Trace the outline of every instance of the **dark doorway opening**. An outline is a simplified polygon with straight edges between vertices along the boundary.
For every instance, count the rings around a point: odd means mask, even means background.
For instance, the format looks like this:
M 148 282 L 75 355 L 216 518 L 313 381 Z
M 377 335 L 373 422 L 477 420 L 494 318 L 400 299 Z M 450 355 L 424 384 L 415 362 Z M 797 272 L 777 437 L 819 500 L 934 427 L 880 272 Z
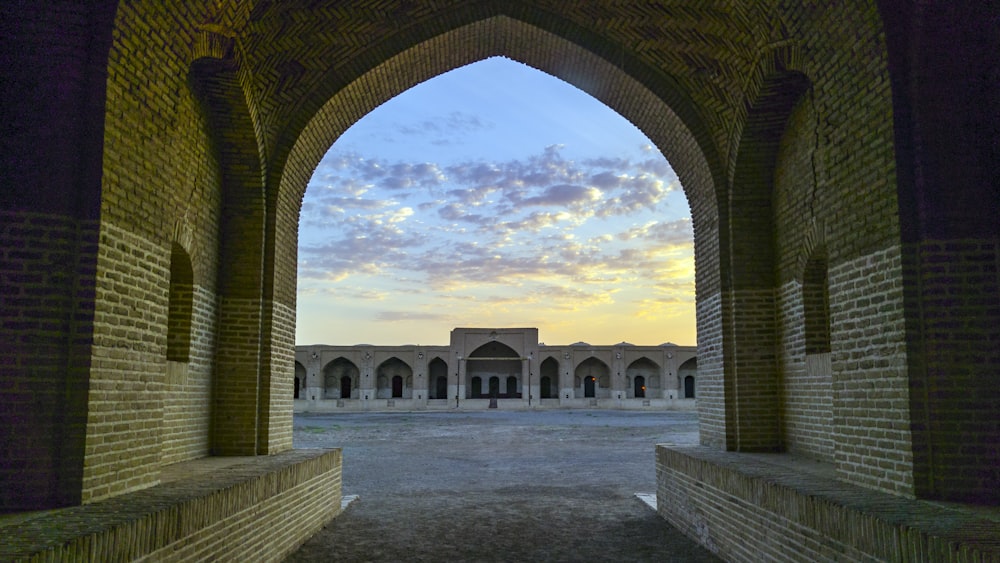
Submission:
M 634 396 L 637 398 L 645 398 L 645 393 L 646 389 L 645 382 L 645 378 L 642 376 L 636 376 L 634 380 Z
M 684 398 L 695 398 L 695 382 L 693 376 L 686 376 L 684 379 Z
M 342 399 L 350 399 L 352 392 L 352 380 L 350 376 L 345 375 L 341 377 L 340 386 L 340 395 Z
M 556 398 L 559 390 L 559 369 L 558 362 L 554 359 L 550 357 L 544 360 L 541 364 L 541 374 L 543 382 L 547 381 L 547 387 L 544 383 L 540 391 L 541 398 Z
M 500 384 L 498 376 L 492 376 L 489 380 L 489 395 L 492 399 L 498 397 L 499 393 Z
M 429 376 L 428 380 L 429 384 L 429 399 L 447 399 L 447 366 L 445 362 L 439 358 L 435 358 L 428 364 L 429 372 Z
M 482 398 L 482 381 L 480 377 L 477 376 L 472 378 L 471 385 L 472 386 L 471 393 L 472 398 Z
M 297 400 L 300 396 L 300 379 L 296 376 L 294 379 L 294 391 L 293 398 Z
M 392 378 L 392 398 L 402 398 L 403 394 L 403 380 L 401 376 L 397 375 Z
M 585 398 L 594 398 L 596 394 L 596 378 L 592 376 L 586 376 L 584 379 L 584 394 Z

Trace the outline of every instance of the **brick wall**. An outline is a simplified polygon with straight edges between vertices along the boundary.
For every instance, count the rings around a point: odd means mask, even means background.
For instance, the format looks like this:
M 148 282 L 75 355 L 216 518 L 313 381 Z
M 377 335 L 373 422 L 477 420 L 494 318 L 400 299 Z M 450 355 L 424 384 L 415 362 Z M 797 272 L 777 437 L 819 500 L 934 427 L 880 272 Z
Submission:
M 921 497 L 1000 504 L 996 415 L 1000 410 L 1000 393 L 997 386 L 997 328 L 1000 324 L 1000 285 L 996 281 L 996 246 L 1000 236 L 1000 170 L 997 166 L 1000 129 L 1000 61 L 994 55 L 1000 48 L 997 5 L 970 0 L 921 4 L 885 0 L 879 1 L 889 46 L 895 120 L 895 150 L 898 161 L 899 216 L 903 243 L 903 272 L 907 354 L 916 491 Z
M 885 251 L 832 267 L 830 273 L 833 409 L 836 465 L 841 476 L 851 482 L 899 494 L 913 495 L 913 474 L 909 412 L 909 396 L 902 310 L 901 263 L 898 249 Z
M 0 526 L 6 540 L 0 544 L 0 559 L 14 561 L 280 561 L 341 511 L 341 490 L 342 460 L 340 450 L 302 450 L 206 470 L 200 469 L 197 462 L 185 468 L 192 473 L 184 478 L 147 489 L 84 505 L 37 515 L 24 521 Z
M 168 374 L 164 389 L 163 422 L 161 428 L 162 451 L 160 460 L 165 464 L 208 455 L 210 448 L 210 430 L 212 407 L 213 364 L 217 309 L 215 292 L 195 285 L 193 293 L 191 332 L 191 352 L 187 362 L 168 362 Z
M 921 496 L 980 503 L 1000 501 L 1000 451 L 997 447 L 1000 425 L 997 408 L 1000 397 L 995 367 L 1000 361 L 1000 308 L 996 297 L 1000 292 L 1000 240 L 966 240 L 930 241 L 906 249 L 906 278 L 916 282 L 908 289 L 922 304 L 922 318 L 917 327 L 910 327 L 910 339 L 920 343 L 911 354 L 909 365 L 909 398 L 912 410 L 913 451 L 915 470 L 915 487 Z
M 766 454 L 734 456 L 706 448 L 657 446 L 657 499 L 671 499 L 656 505 L 659 515 L 726 561 L 1000 561 L 1000 536 L 994 520 L 981 512 L 899 497 L 840 482 L 810 464 L 790 463 Z
M 254 455 L 257 451 L 258 397 L 260 388 L 261 330 L 261 302 L 255 299 L 222 298 L 220 304 L 219 330 L 217 335 L 219 348 L 225 354 L 217 359 L 214 370 L 212 402 L 213 414 L 212 455 Z
M 79 503 L 94 300 L 94 274 L 97 250 L 106 65 L 114 8 L 108 1 L 86 3 L 5 3 L 0 6 L 0 114 L 0 357 L 0 508 L 3 512 Z
M 97 244 L 97 223 L 79 222 L 65 216 L 1 211 L 0 221 L 0 321 L 3 331 L 0 359 L 0 395 L 3 405 L 0 416 L 0 481 L 8 486 L 0 487 L 0 509 L 7 510 L 66 505 L 79 501 L 87 407 L 87 391 L 94 296 L 93 273 Z
M 783 140 L 775 183 L 777 262 L 784 295 L 789 295 L 792 284 L 805 282 L 806 263 L 819 251 L 825 253 L 829 302 L 831 394 L 824 396 L 825 376 L 810 374 L 810 368 L 822 368 L 824 357 L 811 357 L 795 333 L 806 329 L 804 316 L 789 315 L 799 306 L 786 299 L 791 308 L 781 312 L 786 334 L 782 352 L 787 370 L 786 409 L 793 450 L 822 459 L 835 459 L 841 479 L 900 494 L 913 494 L 906 383 L 903 312 L 899 262 L 899 226 L 887 53 L 876 8 L 831 7 L 816 10 L 803 7 L 789 11 L 790 35 L 804 38 L 800 66 L 812 85 L 791 115 Z
M 698 400 L 699 438 L 701 443 L 712 447 L 725 448 L 727 439 L 726 398 L 724 391 L 724 371 L 721 329 L 723 301 L 720 295 L 706 296 L 699 294 L 697 302 L 698 332 L 698 365 L 696 383 L 696 396 Z
M 965 0 L 932 6 L 895 1 L 797 4 L 750 2 L 701 9 L 681 3 L 588 3 L 569 10 L 559 1 L 390 3 L 385 10 L 318 2 L 304 18 L 297 2 L 178 2 L 20 4 L 2 8 L 3 100 L 3 248 L 4 398 L 10 398 L 6 475 L 38 487 L 40 504 L 89 501 L 155 483 L 159 463 L 202 456 L 209 447 L 220 453 L 276 452 L 289 447 L 295 276 L 295 228 L 299 204 L 311 169 L 338 135 L 377 104 L 426 78 L 487 56 L 508 55 L 581 86 L 637 124 L 671 160 L 691 202 L 696 249 L 701 441 L 724 449 L 786 449 L 835 462 L 842 480 L 896 494 L 969 499 L 1000 490 L 996 485 L 996 387 L 998 198 L 995 179 L 998 65 L 994 7 Z M 187 360 L 167 361 L 171 251 L 179 243 L 192 260 L 192 341 Z M 823 358 L 808 347 L 803 265 L 822 246 L 830 307 L 829 394 Z M 7 486 L 4 503 L 25 492 Z
M 786 451 L 828 461 L 833 460 L 832 425 L 832 400 L 827 285 L 825 234 L 826 215 L 817 209 L 830 204 L 830 189 L 820 189 L 818 173 L 818 120 L 811 94 L 808 90 L 800 97 L 790 115 L 779 147 L 774 181 L 775 241 L 777 256 L 777 294 L 776 305 L 781 401 L 782 442 Z M 823 344 L 810 347 L 811 335 L 816 334 Z M 810 272 L 811 266 L 820 268 L 817 272 Z
M 96 314 L 83 499 L 87 502 L 157 483 L 160 464 L 208 454 L 208 392 L 215 346 L 216 287 L 219 250 L 220 191 L 218 161 L 206 131 L 207 121 L 186 78 L 194 29 L 176 23 L 199 19 L 191 5 L 121 6 L 116 15 L 116 33 L 109 52 L 102 198 L 102 226 L 98 264 L 98 304 Z M 172 251 L 180 247 L 190 259 L 191 305 L 188 352 L 168 362 L 167 347 Z
M 271 304 L 271 339 L 264 355 L 266 364 L 271 373 L 264 379 L 266 387 L 262 390 L 259 416 L 261 426 L 258 453 L 264 454 L 280 452 L 292 447 L 292 420 L 295 344 L 294 340 L 295 314 L 294 306 Z
M 169 279 L 169 250 L 139 236 L 117 228 L 106 220 L 102 226 L 98 258 L 96 303 L 94 323 L 83 491 L 85 502 L 157 483 L 160 458 L 159 429 L 163 414 L 163 387 L 166 374 L 166 332 L 169 297 L 163 282 Z

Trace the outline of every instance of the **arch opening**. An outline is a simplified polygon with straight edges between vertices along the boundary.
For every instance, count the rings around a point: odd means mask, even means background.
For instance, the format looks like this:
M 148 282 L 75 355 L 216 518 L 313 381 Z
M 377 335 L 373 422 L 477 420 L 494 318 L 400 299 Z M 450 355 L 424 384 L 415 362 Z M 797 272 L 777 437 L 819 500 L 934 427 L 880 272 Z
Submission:
M 350 398 L 350 396 L 344 397 L 342 393 L 344 389 L 344 384 L 343 382 L 345 378 L 352 382 L 351 388 L 356 387 L 360 371 L 358 367 L 351 361 L 343 357 L 338 357 L 324 366 L 323 371 L 324 393 L 322 398 L 327 399 L 335 399 Z
M 558 398 L 559 390 L 559 366 L 558 361 L 551 357 L 542 361 L 540 368 L 541 381 L 540 390 L 540 399 L 546 399 Z
M 380 363 L 375 370 L 377 383 L 376 398 L 383 399 L 403 398 L 408 399 L 412 398 L 412 387 L 413 371 L 411 366 L 404 361 L 397 357 L 392 357 Z
M 523 367 L 523 360 L 514 349 L 500 342 L 490 342 L 475 349 L 466 359 L 466 378 L 479 378 L 488 381 L 488 398 L 504 399 L 519 398 L 517 391 Z M 471 385 L 466 398 L 475 398 L 475 385 Z
M 678 184 L 690 202 L 692 230 L 697 232 L 702 221 L 706 227 L 700 231 L 710 237 L 715 228 L 714 178 L 721 177 L 718 159 L 703 133 L 703 126 L 685 104 L 683 93 L 676 97 L 663 93 L 680 91 L 660 88 L 654 93 L 652 87 L 572 42 L 526 23 L 502 15 L 478 22 L 475 36 L 483 41 L 482 47 L 463 53 L 453 53 L 443 39 L 454 33 L 465 33 L 465 28 L 453 30 L 412 48 L 440 54 L 439 61 L 418 70 L 427 73 L 409 82 L 390 86 L 380 83 L 382 74 L 361 74 L 344 85 L 343 89 L 322 94 L 317 90 L 315 113 L 287 148 L 288 154 L 280 179 L 280 191 L 292 191 L 291 199 L 300 201 L 305 187 L 305 170 L 311 170 L 321 157 L 323 148 L 375 106 L 414 84 L 463 65 L 497 56 L 507 57 L 579 86 L 620 115 L 642 125 L 643 131 L 677 168 Z M 505 39 L 530 36 L 550 43 L 553 49 L 545 54 L 536 50 L 521 51 L 517 44 Z M 370 108 L 352 105 L 347 113 L 341 103 L 356 87 L 375 93 L 363 97 L 366 102 L 376 100 Z M 581 76 L 565 72 L 566 57 L 588 62 L 579 67 L 592 69 L 592 74 Z M 407 50 L 385 64 L 387 69 L 396 68 L 411 52 Z M 710 275 L 716 266 L 703 263 L 698 270 Z M 558 52 L 558 59 L 546 58 Z
M 682 398 L 687 399 L 695 399 L 697 367 L 697 358 L 692 358 L 682 363 L 678 368 L 678 372 L 677 376 L 682 390 Z
M 428 398 L 434 400 L 448 399 L 448 371 L 447 364 L 440 358 L 434 358 L 428 365 Z

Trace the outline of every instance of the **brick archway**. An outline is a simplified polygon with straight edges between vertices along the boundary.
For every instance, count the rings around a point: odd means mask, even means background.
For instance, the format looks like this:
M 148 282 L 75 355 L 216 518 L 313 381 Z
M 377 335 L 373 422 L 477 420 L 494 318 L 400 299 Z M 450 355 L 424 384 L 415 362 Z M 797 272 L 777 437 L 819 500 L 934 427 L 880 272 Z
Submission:
M 695 225 L 699 349 L 698 406 L 705 444 L 723 449 L 777 445 L 774 420 L 750 400 L 756 375 L 800 373 L 806 353 L 797 313 L 804 232 L 822 228 L 829 295 L 833 425 L 829 433 L 840 480 L 902 496 L 996 501 L 1000 476 L 995 448 L 997 400 L 993 380 L 1000 354 L 979 344 L 1000 339 L 996 300 L 1000 197 L 996 181 L 1000 33 L 992 4 L 968 0 L 934 4 L 887 0 L 815 4 L 777 3 L 590 2 L 570 9 L 557 0 L 350 3 L 281 1 L 164 2 L 150 3 L 90 2 L 67 10 L 44 3 L 4 8 L 0 37 L 6 72 L 0 91 L 5 109 L 1 238 L 6 253 L 4 327 L 10 363 L 2 381 L 11 394 L 2 506 L 14 509 L 90 502 L 157 484 L 165 442 L 180 445 L 168 459 L 193 459 L 211 453 L 275 453 L 291 447 L 295 278 L 295 226 L 304 185 L 319 156 L 345 128 L 385 99 L 440 72 L 489 56 L 509 56 L 578 85 L 639 126 L 671 161 L 687 193 Z M 164 412 L 184 412 L 180 397 L 166 393 L 171 243 L 182 238 L 192 262 L 192 334 L 187 377 L 213 418 L 182 417 L 164 425 Z M 810 89 L 791 107 L 767 107 L 772 77 L 791 69 L 809 78 Z M 755 146 L 777 159 L 773 181 L 752 178 Z M 875 415 L 884 411 L 874 387 L 891 398 L 892 420 Z M 772 204 L 758 225 L 747 209 Z M 746 331 L 765 321 L 759 342 Z M 781 390 L 760 388 L 771 405 Z M 782 131 L 767 128 L 773 117 L 787 124 Z M 755 257 L 766 266 L 760 274 L 749 271 Z

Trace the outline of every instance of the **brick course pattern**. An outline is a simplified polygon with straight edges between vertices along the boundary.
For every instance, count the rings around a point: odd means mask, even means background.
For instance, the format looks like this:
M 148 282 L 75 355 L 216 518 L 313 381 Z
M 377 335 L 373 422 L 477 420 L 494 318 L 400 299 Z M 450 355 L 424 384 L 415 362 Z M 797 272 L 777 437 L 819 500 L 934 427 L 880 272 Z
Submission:
M 656 505 L 660 515 L 727 561 L 1000 561 L 1000 531 L 994 517 L 972 510 L 894 496 L 847 484 L 812 467 L 801 468 L 768 454 L 736 458 L 702 447 L 657 446 L 657 498 L 670 498 L 673 502 Z
M 93 503 L 157 485 L 163 465 L 210 455 L 273 455 L 291 448 L 297 214 L 310 174 L 334 139 L 378 104 L 432 76 L 487 57 L 505 55 L 579 86 L 640 127 L 672 163 L 689 199 L 695 236 L 699 420 L 702 444 L 737 457 L 743 452 L 778 451 L 830 463 L 841 482 L 898 497 L 1000 504 L 1000 388 L 996 384 L 1000 355 L 1000 192 L 996 166 L 1000 132 L 1000 14 L 995 3 L 979 1 L 689 2 L 684 0 L 564 2 L 558 0 L 314 1 L 35 2 L 0 5 L 0 165 L 0 346 L 0 403 L 0 511 L 15 511 Z M 171 321 L 171 295 L 186 311 Z M 191 272 L 171 262 L 186 254 Z M 738 525 L 715 513 L 715 526 Z
M 228 467 L 197 471 L 197 465 L 187 466 L 196 476 L 81 506 L 39 515 L 11 524 L 0 523 L 0 532 L 6 539 L 0 546 L 0 559 L 7 561 L 212 561 L 280 561 L 341 511 L 341 450 L 301 450 L 252 462 L 246 461 Z M 286 517 L 290 511 L 295 511 L 296 518 Z

